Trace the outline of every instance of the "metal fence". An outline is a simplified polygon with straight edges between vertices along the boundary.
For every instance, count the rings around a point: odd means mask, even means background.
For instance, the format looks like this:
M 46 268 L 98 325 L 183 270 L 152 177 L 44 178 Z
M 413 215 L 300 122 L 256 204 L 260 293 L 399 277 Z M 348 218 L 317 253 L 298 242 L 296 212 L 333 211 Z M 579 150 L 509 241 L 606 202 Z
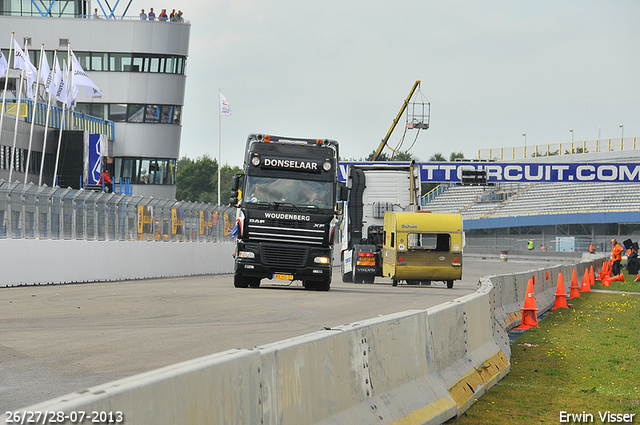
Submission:
M 0 180 L 0 239 L 44 239 L 122 241 L 180 241 L 209 242 L 232 241 L 231 233 L 235 220 L 235 208 L 208 204 L 158 199 L 88 190 L 42 186 L 15 182 L 11 183 Z

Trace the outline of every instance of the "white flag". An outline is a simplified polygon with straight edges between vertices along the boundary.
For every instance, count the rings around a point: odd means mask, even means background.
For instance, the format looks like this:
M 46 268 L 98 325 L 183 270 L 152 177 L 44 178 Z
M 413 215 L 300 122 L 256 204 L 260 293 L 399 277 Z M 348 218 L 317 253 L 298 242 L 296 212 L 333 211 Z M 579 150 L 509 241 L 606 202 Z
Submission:
M 27 80 L 27 93 L 29 98 L 34 98 L 33 89 L 33 83 L 35 82 L 37 73 L 38 73 L 37 69 L 31 62 L 28 56 L 28 53 L 23 52 L 16 40 L 14 40 L 14 50 L 15 54 L 14 63 L 14 69 L 21 69 L 26 72 Z
M 50 93 L 54 95 L 57 100 L 63 103 L 67 102 L 64 89 L 64 82 L 62 73 L 57 57 L 54 64 L 54 72 L 53 81 Z
M 232 114 L 231 113 L 228 100 L 221 94 L 223 93 L 219 93 L 220 99 L 220 115 L 223 116 L 229 116 Z
M 53 78 L 51 74 L 51 70 L 45 53 L 42 58 L 42 61 L 40 69 L 39 76 L 43 84 L 46 91 L 49 91 Z
M 0 77 L 2 77 L 4 75 L 8 68 L 8 62 L 0 50 Z
M 71 51 L 72 59 L 72 73 L 73 75 L 72 80 L 74 86 L 84 86 L 85 95 L 88 97 L 95 97 L 104 96 L 104 94 L 87 75 L 81 66 L 74 53 Z

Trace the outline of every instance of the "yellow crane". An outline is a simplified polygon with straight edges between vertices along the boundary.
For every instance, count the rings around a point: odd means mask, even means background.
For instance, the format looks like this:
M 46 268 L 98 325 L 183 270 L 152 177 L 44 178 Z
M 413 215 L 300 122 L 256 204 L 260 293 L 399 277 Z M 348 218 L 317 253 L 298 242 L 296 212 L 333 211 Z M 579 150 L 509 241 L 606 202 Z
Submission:
M 382 140 L 373 157 L 373 161 L 377 161 L 379 158 L 391 135 L 400 119 L 407 108 L 411 99 L 419 88 L 421 81 L 417 80 L 413 86 L 408 96 L 404 102 L 397 116 L 394 120 L 392 125 L 385 137 Z M 427 109 L 426 115 L 424 109 L 426 104 L 422 103 L 422 109 L 421 114 L 414 114 L 410 123 L 408 118 L 407 120 L 407 128 L 428 129 L 429 127 L 429 111 L 428 113 L 429 105 L 427 101 L 426 105 Z

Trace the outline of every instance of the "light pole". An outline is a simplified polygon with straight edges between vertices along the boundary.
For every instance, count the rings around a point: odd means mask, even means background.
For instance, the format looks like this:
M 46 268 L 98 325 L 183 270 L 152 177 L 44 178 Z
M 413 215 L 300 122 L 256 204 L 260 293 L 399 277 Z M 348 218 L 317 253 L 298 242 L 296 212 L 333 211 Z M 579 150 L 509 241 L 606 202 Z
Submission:
M 621 138 L 624 138 L 624 126 L 625 125 L 621 124 L 619 126 L 621 129 Z
M 572 139 L 572 144 L 574 141 L 574 131 L 575 130 L 571 129 L 568 131 L 571 133 Z
M 524 158 L 526 158 L 526 148 L 527 146 L 526 133 L 522 133 L 522 136 L 524 136 Z

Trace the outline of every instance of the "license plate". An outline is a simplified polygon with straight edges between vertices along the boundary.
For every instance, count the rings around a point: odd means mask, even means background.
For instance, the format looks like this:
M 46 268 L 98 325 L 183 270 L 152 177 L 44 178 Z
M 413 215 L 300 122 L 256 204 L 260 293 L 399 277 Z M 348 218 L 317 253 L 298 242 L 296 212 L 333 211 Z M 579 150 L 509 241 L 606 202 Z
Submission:
M 293 275 L 285 274 L 281 274 L 275 273 L 273 276 L 274 279 L 293 280 L 294 278 L 294 276 Z

